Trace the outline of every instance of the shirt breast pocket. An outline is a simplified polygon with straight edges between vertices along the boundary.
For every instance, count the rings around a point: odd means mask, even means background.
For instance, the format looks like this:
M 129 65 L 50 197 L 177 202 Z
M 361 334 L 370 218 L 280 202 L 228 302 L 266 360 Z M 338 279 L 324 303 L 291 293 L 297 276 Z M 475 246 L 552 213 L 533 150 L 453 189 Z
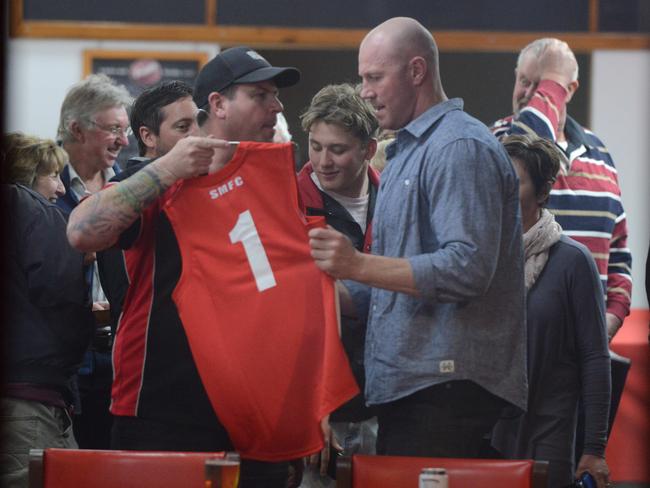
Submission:
M 382 183 L 381 205 L 375 209 L 375 221 L 379 224 L 375 227 L 380 231 L 382 238 L 389 242 L 403 242 L 413 231 L 414 224 L 418 222 L 418 176 L 401 175 Z
M 418 175 L 410 175 L 405 177 L 401 178 L 400 184 L 403 197 L 401 204 L 403 208 L 403 221 L 409 224 L 415 224 L 420 221 L 419 211 L 421 204 L 420 200 L 422 196 L 420 192 L 419 181 Z

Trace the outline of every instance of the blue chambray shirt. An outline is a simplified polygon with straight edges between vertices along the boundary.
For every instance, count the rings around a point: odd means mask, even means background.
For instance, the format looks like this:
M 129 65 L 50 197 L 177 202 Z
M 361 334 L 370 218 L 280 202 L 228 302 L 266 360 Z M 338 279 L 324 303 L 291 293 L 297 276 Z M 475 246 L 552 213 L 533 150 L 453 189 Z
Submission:
M 387 166 L 382 174 L 373 223 L 373 254 L 407 258 L 411 264 L 420 298 L 345 281 L 360 312 L 368 310 L 365 362 L 367 403 L 374 404 L 390 402 L 429 386 L 451 380 L 472 380 L 494 394 L 523 409 L 527 399 L 525 304 L 521 218 L 519 208 L 517 176 L 505 150 L 484 125 L 464 112 L 462 99 L 453 99 L 434 106 L 399 131 L 395 142 L 387 148 Z

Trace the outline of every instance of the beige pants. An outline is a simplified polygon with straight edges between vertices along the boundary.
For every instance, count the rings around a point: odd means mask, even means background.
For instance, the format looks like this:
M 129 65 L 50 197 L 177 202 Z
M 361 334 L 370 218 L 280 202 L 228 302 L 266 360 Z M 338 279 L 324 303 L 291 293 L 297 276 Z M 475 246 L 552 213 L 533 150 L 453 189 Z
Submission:
M 29 449 L 43 449 L 51 447 L 62 448 L 78 448 L 73 432 L 71 418 L 67 410 L 43 404 L 38 402 L 8 398 L 2 398 L 0 405 L 0 422 L 2 426 L 2 438 L 0 444 L 0 486 L 8 488 L 23 488 L 28 486 L 28 473 Z

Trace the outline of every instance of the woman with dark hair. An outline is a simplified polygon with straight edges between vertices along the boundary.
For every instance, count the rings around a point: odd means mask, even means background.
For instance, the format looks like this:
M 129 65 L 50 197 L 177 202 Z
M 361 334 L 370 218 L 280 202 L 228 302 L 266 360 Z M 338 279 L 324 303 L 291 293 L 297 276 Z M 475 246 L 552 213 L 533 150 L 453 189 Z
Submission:
M 609 471 L 604 458 L 610 397 L 610 367 L 604 311 L 604 297 L 595 263 L 587 248 L 562 234 L 561 227 L 544 207 L 560 167 L 561 154 L 551 142 L 528 134 L 507 137 L 503 142 L 520 178 L 520 200 L 524 232 L 525 282 L 527 293 L 528 359 L 529 400 L 527 413 L 519 417 L 500 420 L 495 429 L 492 443 L 504 456 L 512 458 L 530 458 L 549 461 L 549 486 L 554 488 L 569 485 L 586 470 L 593 476 L 599 488 L 607 486 Z M 573 457 L 579 399 L 583 402 L 586 414 L 584 451 L 576 470 Z

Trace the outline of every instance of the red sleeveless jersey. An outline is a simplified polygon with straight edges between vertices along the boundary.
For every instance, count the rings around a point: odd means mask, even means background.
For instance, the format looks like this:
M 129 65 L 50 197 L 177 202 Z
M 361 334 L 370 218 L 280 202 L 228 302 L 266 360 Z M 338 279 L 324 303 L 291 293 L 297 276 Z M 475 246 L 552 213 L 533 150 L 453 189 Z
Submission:
M 176 235 L 182 258 L 182 275 L 173 294 L 201 378 L 215 411 L 228 432 L 235 447 L 243 457 L 271 461 L 292 459 L 319 451 L 323 444 L 319 421 L 356 394 L 358 390 L 339 338 L 334 286 L 332 280 L 317 268 L 310 254 L 307 232 L 313 225 L 324 226 L 324 220 L 319 216 L 317 222 L 307 221 L 299 208 L 291 144 L 250 143 L 242 142 L 226 167 L 214 174 L 183 181 L 164 207 Z

